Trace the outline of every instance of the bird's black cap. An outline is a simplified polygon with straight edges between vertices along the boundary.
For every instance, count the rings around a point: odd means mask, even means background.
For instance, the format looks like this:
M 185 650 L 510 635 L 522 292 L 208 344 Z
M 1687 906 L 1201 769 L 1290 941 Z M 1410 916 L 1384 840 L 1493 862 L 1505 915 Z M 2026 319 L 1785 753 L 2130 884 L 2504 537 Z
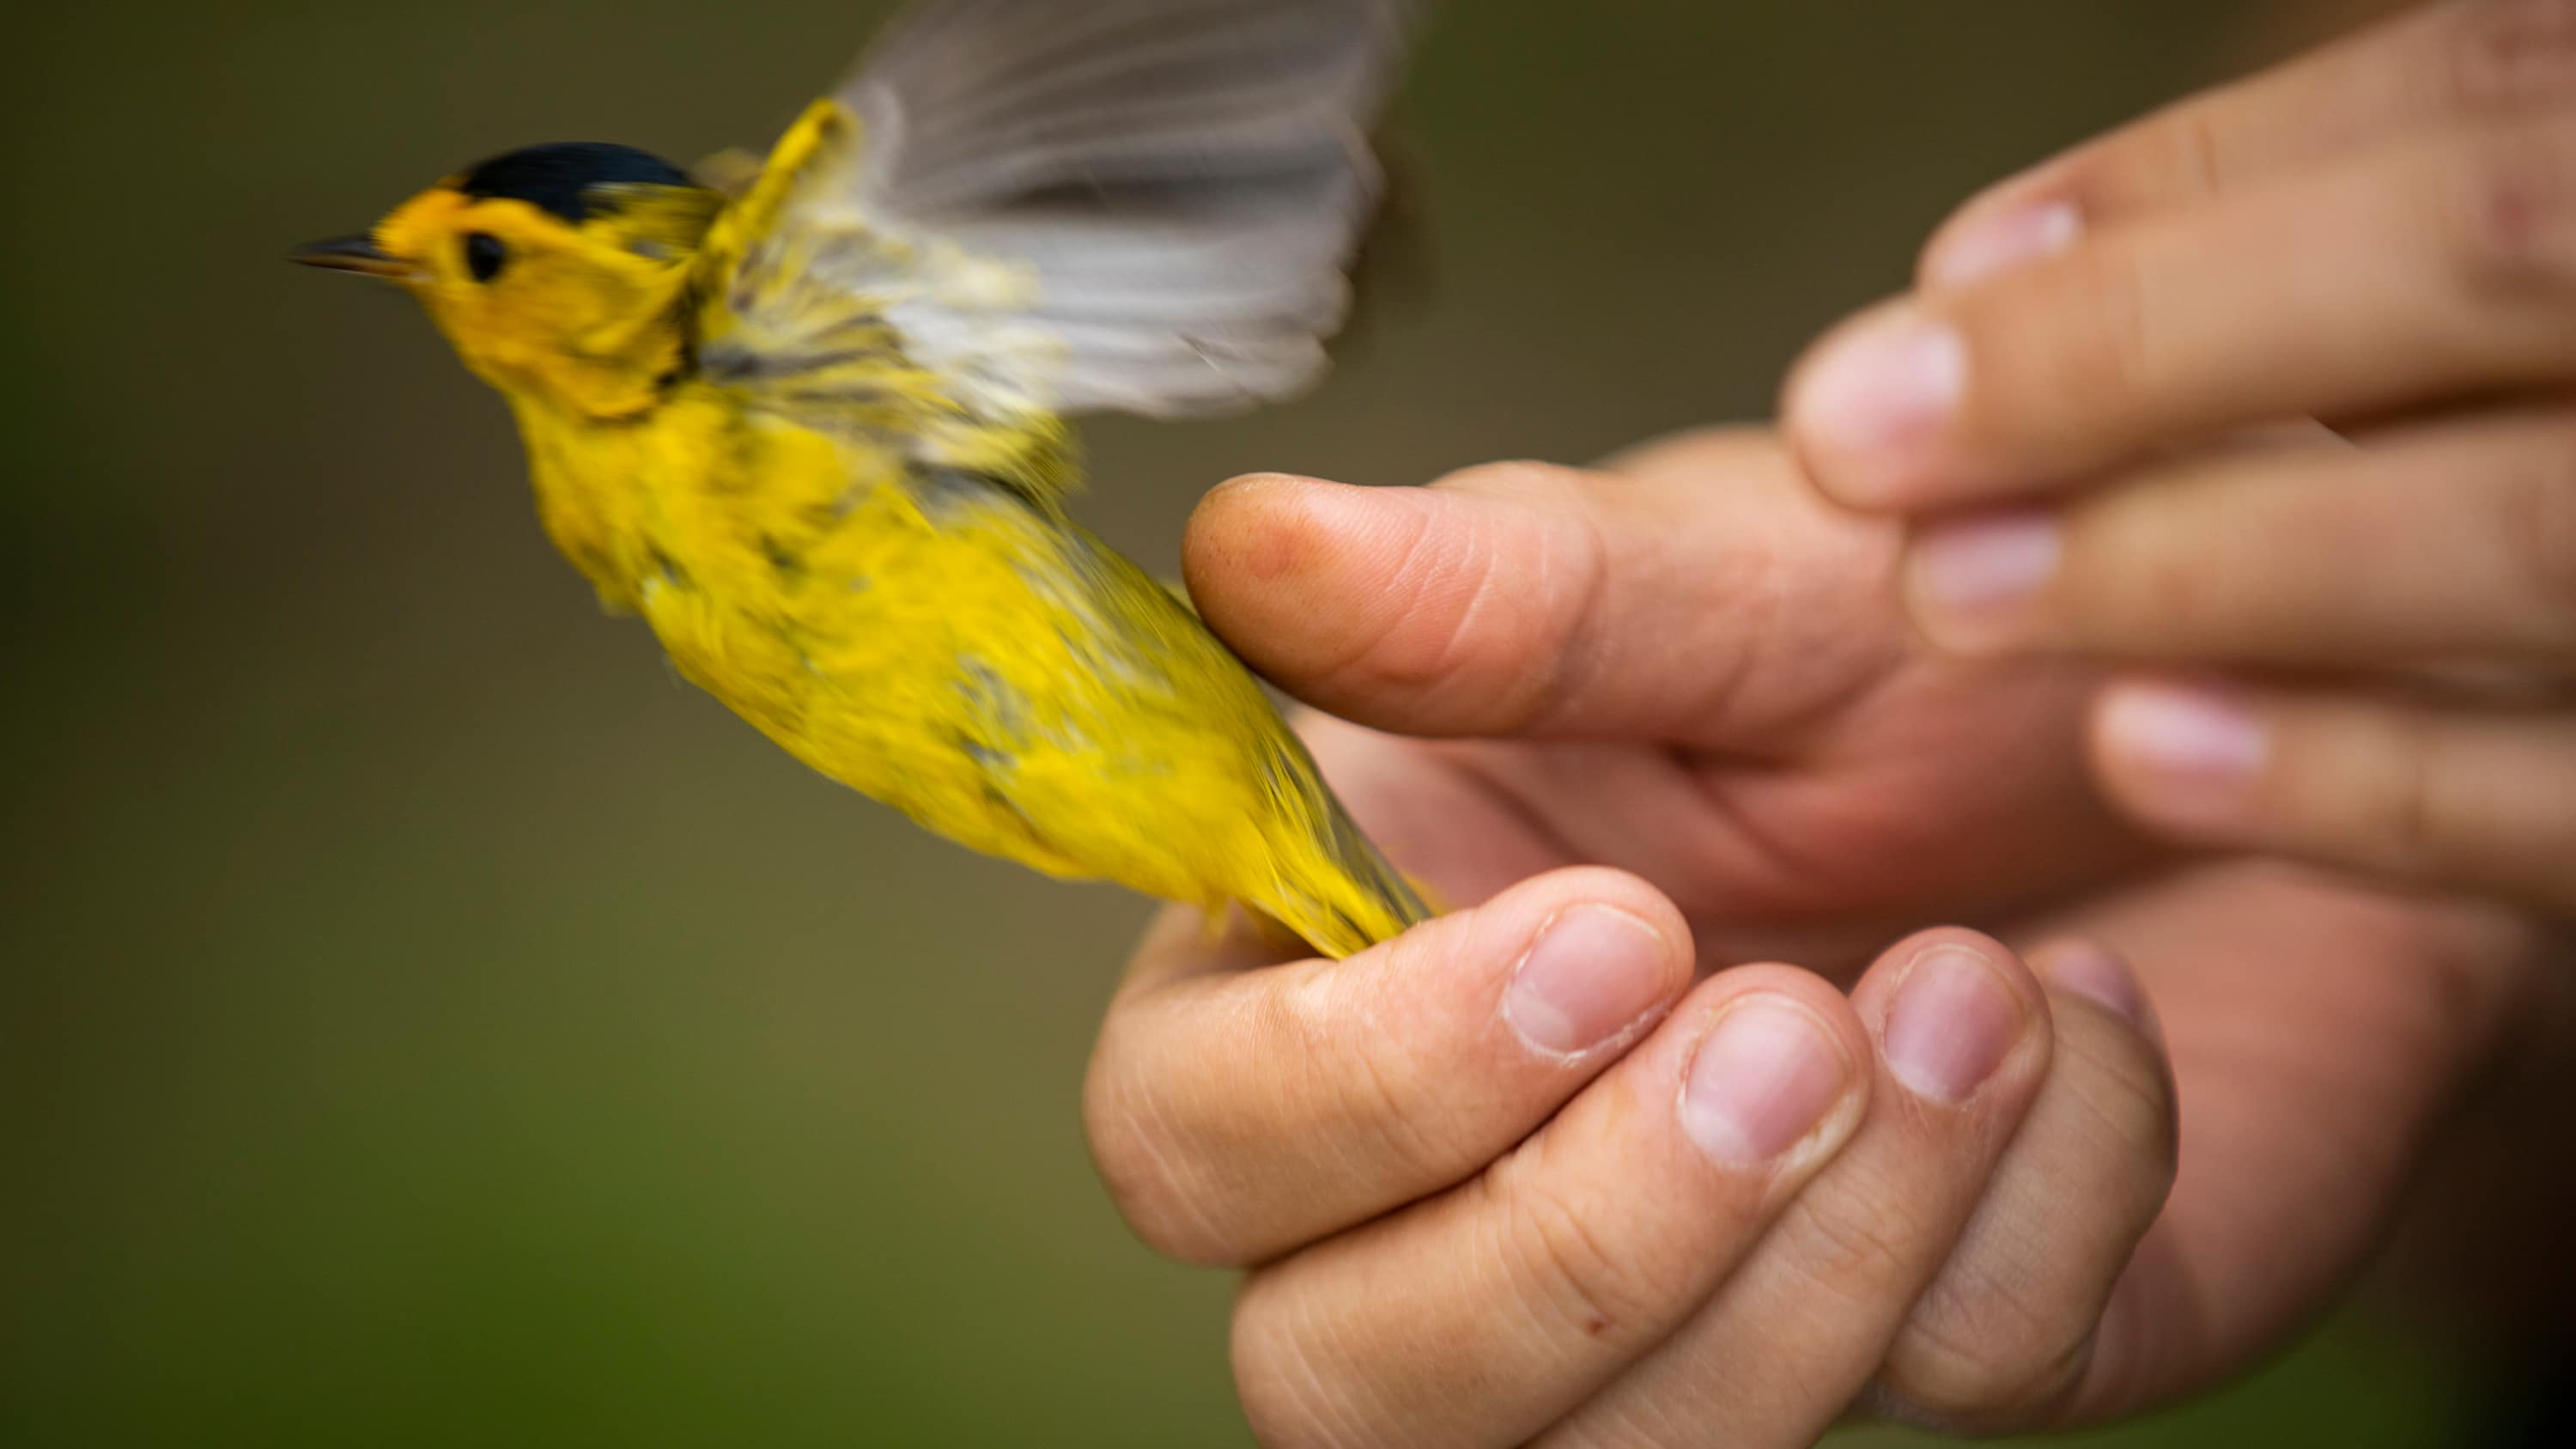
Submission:
M 625 183 L 688 187 L 696 184 L 684 170 L 648 152 L 612 143 L 577 142 L 547 144 L 520 149 L 485 161 L 468 170 L 456 184 L 458 191 L 479 198 L 510 198 L 524 201 L 578 226 L 586 220 L 592 208 L 588 193 L 594 188 Z

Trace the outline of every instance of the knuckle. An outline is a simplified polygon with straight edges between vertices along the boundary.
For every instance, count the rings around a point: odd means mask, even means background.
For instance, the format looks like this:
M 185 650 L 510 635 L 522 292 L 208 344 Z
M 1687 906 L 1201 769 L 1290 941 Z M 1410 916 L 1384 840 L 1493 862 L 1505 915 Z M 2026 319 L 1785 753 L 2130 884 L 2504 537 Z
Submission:
M 1902 1416 L 1926 1424 L 1983 1431 L 2040 1426 L 2074 1393 L 2091 1358 L 2095 1337 L 2092 1316 L 2037 1314 L 2010 1285 L 1987 1281 L 1951 1282 L 1947 1275 L 1920 1303 L 1894 1345 L 1879 1378 L 1881 1393 L 1901 1406 Z
M 2538 615 L 2552 640 L 2561 648 L 2576 649 L 2576 423 L 2560 427 L 2544 465 L 2520 472 L 2506 482 L 2502 506 L 2491 515 L 2504 533 L 2501 541 L 2508 562 L 2539 606 Z
M 2122 641 L 2152 629 L 2157 638 L 2187 640 L 2211 637 L 2231 618 L 2232 571 L 2214 567 L 2202 520 L 2190 506 L 2177 506 L 2171 491 L 2149 488 L 2076 513 L 2068 544 L 2076 560 L 2063 571 L 2070 620 L 2094 636 Z
M 1113 1203 L 1132 1231 L 1154 1251 L 1181 1261 L 1208 1266 L 1230 1263 L 1238 1256 L 1204 1208 L 1197 1174 L 1186 1169 L 1180 1134 L 1156 1097 L 1122 1064 L 1114 1026 L 1095 1055 L 1084 1086 L 1083 1111 L 1086 1136 L 1096 1170 Z
M 2185 199 L 2215 197 L 2226 187 L 2228 146 L 2219 118 L 2209 106 L 2186 106 L 2176 113 L 2170 135 L 2174 168 L 2180 178 Z
M 1925 1228 L 1908 1209 L 1915 1196 L 1882 1174 L 1862 1174 L 1856 1161 L 1847 1159 L 1832 1191 L 1812 1192 L 1799 1198 L 1784 1216 L 1779 1229 L 1788 1259 L 1813 1283 L 1854 1302 L 1871 1300 L 1880 1286 L 1910 1278 L 1923 1253 Z
M 2449 6 L 2437 32 L 2451 98 L 2458 111 L 2472 115 L 2499 113 L 2550 105 L 2576 96 L 2576 0 L 2461 0 Z
M 2179 1149 L 2178 1112 L 2170 1077 L 2135 1038 L 2108 1040 L 2097 1034 L 2065 1031 L 2057 1039 L 2061 1060 L 2068 1065 L 2073 1094 L 2125 1163 L 2146 1163 L 2156 1179 L 2149 1183 L 2159 1201 L 2173 1180 Z
M 1368 1443 L 1367 1416 L 1316 1358 L 1320 1331 L 1304 1296 L 1278 1272 L 1254 1274 L 1238 1294 L 1230 1327 L 1230 1362 L 1240 1404 L 1256 1440 L 1269 1449 L 1315 1449 Z
M 1606 1205 L 1545 1182 L 1517 1156 L 1498 1165 L 1484 1183 L 1506 1208 L 1501 1243 L 1511 1274 L 1549 1321 L 1568 1325 L 1587 1338 L 1604 1339 L 1636 1331 L 1660 1317 L 1655 1311 L 1667 1278 L 1646 1253 L 1616 1249 L 1601 1236 L 1599 1224 L 1616 1220 Z
M 2367 754 L 2375 763 L 2375 788 L 2361 796 L 2361 838 L 2375 848 L 2383 864 L 2405 874 L 2420 874 L 2439 859 L 2449 832 L 2443 782 L 2446 771 L 2444 736 L 2430 719 L 2411 710 L 2393 710 L 2376 717 L 2367 727 Z
M 2127 398 L 2145 392 L 2155 377 L 2156 340 L 2152 333 L 2149 279 L 2134 247 L 2107 238 L 2102 244 L 2077 250 L 2066 263 L 2077 269 L 2075 295 L 2084 301 L 2083 326 L 2065 356 L 2050 360 L 2061 390 L 2070 398 Z
M 1595 471 L 1635 479 L 1674 479 L 1695 483 L 1712 474 L 1774 466 L 1773 437 L 1766 429 L 1740 424 L 1686 426 L 1611 453 L 1593 465 Z
M 1504 460 L 1473 465 L 1445 475 L 1431 486 L 1439 489 L 1516 500 L 1563 495 L 1577 486 L 1582 476 L 1580 470 L 1536 460 Z
M 1474 526 L 1443 529 L 1415 541 L 1418 565 L 1404 570 L 1413 592 L 1403 615 L 1415 626 L 1390 633 L 1364 667 L 1386 683 L 1417 689 L 1467 677 L 1493 698 L 1478 712 L 1499 717 L 1487 732 L 1505 732 L 1544 717 L 1568 695 L 1565 661 L 1578 655 L 1582 632 L 1598 612 L 1605 577 L 1603 540 L 1590 508 L 1592 474 L 1554 464 L 1514 461 L 1479 465 L 1445 476 L 1435 488 L 1522 507 L 1522 511 L 1482 510 L 1467 516 Z
M 1321 1132 L 1332 1140 L 1351 1144 L 1373 1179 L 1399 1179 L 1407 1185 L 1429 1187 L 1464 1169 L 1460 1113 L 1444 1109 L 1438 1086 L 1444 1077 L 1423 1054 L 1412 1031 L 1385 1020 L 1370 1001 L 1353 999 L 1358 978 L 1337 974 L 1317 977 L 1286 1001 L 1281 1058 L 1308 1064 L 1315 1098 L 1323 1104 Z M 1380 979 L 1413 979 L 1416 974 L 1399 958 Z M 1399 957 L 1412 948 L 1398 946 Z
M 2501 303 L 2526 303 L 2535 299 L 2564 299 L 2576 291 L 2576 173 L 2576 140 L 2562 123 L 2523 124 L 2491 129 L 2472 143 L 2465 165 L 2438 167 L 2434 184 L 2455 189 L 2446 211 L 2451 234 L 2447 243 L 2469 295 Z

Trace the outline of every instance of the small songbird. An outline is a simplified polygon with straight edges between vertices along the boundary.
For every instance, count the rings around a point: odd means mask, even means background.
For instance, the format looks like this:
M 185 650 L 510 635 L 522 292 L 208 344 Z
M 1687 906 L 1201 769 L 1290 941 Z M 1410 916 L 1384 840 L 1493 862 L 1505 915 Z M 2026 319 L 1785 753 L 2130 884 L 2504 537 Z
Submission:
M 816 103 L 728 190 L 635 149 L 591 142 L 534 146 L 483 162 L 410 199 L 365 234 L 298 249 L 295 261 L 388 278 L 417 296 L 471 370 L 505 395 L 524 435 L 543 526 L 612 610 L 642 615 L 680 670 L 812 767 L 963 843 L 1065 878 L 1102 878 L 1220 915 L 1235 902 L 1338 958 L 1424 918 L 1423 901 L 1353 824 L 1253 676 L 1169 591 L 1074 522 L 1066 508 L 1080 477 L 1065 416 L 1107 409 L 1163 416 L 1209 413 L 1288 396 L 1315 380 L 1349 304 L 1348 266 L 1380 190 L 1367 139 L 1405 49 L 1405 0 L 937 0 L 900 18 L 843 87 Z

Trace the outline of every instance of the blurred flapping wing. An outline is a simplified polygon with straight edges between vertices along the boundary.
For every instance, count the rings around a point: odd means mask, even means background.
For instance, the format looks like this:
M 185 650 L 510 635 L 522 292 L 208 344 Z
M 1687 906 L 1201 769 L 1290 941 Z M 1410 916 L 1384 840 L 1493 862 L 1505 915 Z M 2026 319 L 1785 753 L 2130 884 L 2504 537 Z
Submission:
M 1325 370 L 1324 344 L 1350 304 L 1344 272 L 1376 202 L 1380 180 L 1367 140 L 1405 51 L 1407 0 L 937 0 L 900 19 L 849 82 L 791 133 L 741 206 L 708 364 L 786 391 L 814 388 L 860 353 L 898 351 L 904 364 L 893 390 L 985 418 L 1109 410 L 1164 416 L 1221 412 L 1295 394 Z

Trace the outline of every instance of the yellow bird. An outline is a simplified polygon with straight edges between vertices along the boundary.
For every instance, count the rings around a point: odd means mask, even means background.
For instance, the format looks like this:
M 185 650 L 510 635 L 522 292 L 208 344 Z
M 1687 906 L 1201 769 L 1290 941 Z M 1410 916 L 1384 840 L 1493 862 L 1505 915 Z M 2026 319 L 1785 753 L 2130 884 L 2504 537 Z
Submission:
M 714 189 L 643 151 L 593 142 L 536 146 L 485 161 L 412 198 L 363 235 L 298 249 L 295 260 L 392 279 L 418 297 L 470 369 L 505 395 L 524 434 L 543 526 L 614 611 L 640 613 L 681 671 L 811 766 L 960 842 L 1064 878 L 1100 878 L 1220 913 L 1235 902 L 1339 957 L 1422 920 L 1424 903 L 1352 823 L 1256 681 L 1178 600 L 1067 515 L 1080 478 L 1065 416 L 1103 410 L 1187 416 L 1284 397 L 1314 381 L 1349 302 L 1345 271 L 1380 189 L 1366 140 L 1405 46 L 1400 0 L 940 0 L 902 17 L 844 86 L 811 106 L 735 193 Z

